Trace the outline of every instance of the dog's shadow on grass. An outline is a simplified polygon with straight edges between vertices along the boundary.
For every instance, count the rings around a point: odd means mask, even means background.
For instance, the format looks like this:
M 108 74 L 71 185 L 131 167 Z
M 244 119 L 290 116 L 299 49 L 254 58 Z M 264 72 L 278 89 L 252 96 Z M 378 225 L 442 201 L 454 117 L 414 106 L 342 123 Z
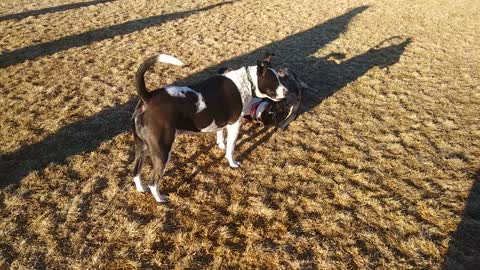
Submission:
M 385 68 L 387 69 L 399 61 L 407 46 L 412 42 L 412 38 L 405 38 L 398 36 L 394 36 L 384 40 L 366 52 L 355 56 L 345 60 L 345 54 L 340 52 L 331 53 L 326 56 L 318 58 L 312 56 L 317 50 L 312 49 L 312 44 L 318 43 L 322 45 L 322 36 L 317 33 L 311 33 L 306 36 L 313 43 L 298 43 L 297 40 L 290 40 L 288 46 L 283 46 L 273 45 L 272 48 L 275 52 L 282 56 L 280 65 L 285 66 L 291 69 L 299 76 L 301 80 L 305 81 L 312 89 L 305 89 L 299 114 L 301 114 L 311 110 L 317 106 L 326 98 L 362 76 L 374 67 Z M 288 52 L 288 48 L 295 48 L 305 54 L 301 59 L 297 59 L 298 57 Z M 286 58 L 282 57 L 286 54 Z
M 380 48 L 374 48 L 369 51 L 338 64 L 322 59 L 313 58 L 310 56 L 327 44 L 336 39 L 347 29 L 349 23 L 354 17 L 368 9 L 368 6 L 361 6 L 307 30 L 267 45 L 242 56 L 236 57 L 193 75 L 184 80 L 175 82 L 174 84 L 183 84 L 196 81 L 207 76 L 221 67 L 237 67 L 254 64 L 266 51 L 277 53 L 277 66 L 281 65 L 293 68 L 312 88 L 319 90 L 308 90 L 305 94 L 303 112 L 308 111 L 317 106 L 327 96 L 341 89 L 347 84 L 355 80 L 375 66 L 386 67 L 395 64 L 403 53 L 410 40 L 406 39 L 401 43 Z M 22 146 L 19 150 L 2 155 L 0 161 L 0 188 L 17 184 L 32 171 L 40 170 L 52 163 L 66 163 L 71 156 L 95 150 L 101 143 L 130 130 L 130 119 L 136 100 L 130 101 L 115 107 L 109 108 L 84 119 L 65 126 L 38 143 Z M 239 156 L 244 157 L 256 148 L 251 148 Z M 118 28 L 122 32 L 131 30 L 128 25 L 126 30 L 122 31 Z M 55 47 L 57 51 L 63 48 Z M 267 141 L 268 137 L 261 141 Z M 89 41 L 84 44 L 93 42 Z
M 456 231 L 450 240 L 448 250 L 444 257 L 444 261 L 442 269 L 480 269 L 480 169 L 478 169 L 473 176 L 474 182 L 464 208 L 462 219 L 458 226 Z

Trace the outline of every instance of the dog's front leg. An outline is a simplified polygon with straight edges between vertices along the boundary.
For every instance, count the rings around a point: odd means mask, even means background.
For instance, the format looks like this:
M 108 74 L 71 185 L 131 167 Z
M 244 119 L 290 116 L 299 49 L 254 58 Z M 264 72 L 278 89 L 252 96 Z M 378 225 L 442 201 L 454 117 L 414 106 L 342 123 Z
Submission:
M 225 149 L 225 143 L 224 134 L 224 130 L 222 129 L 216 132 L 218 133 L 216 134 L 217 138 L 216 141 L 217 139 L 217 144 L 220 149 Z
M 226 157 L 229 163 L 230 167 L 235 168 L 239 167 L 240 163 L 240 162 L 234 160 L 233 157 L 233 153 L 235 145 L 236 139 L 237 139 L 241 124 L 241 119 L 238 120 L 238 121 L 233 124 L 229 125 L 227 125 L 227 138 L 226 153 Z

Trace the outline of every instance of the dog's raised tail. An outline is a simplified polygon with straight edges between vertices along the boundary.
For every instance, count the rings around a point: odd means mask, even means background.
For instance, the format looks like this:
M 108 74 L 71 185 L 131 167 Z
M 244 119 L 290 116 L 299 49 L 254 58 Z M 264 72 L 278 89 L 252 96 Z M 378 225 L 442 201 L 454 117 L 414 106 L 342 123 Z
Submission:
M 175 57 L 170 55 L 163 54 L 159 54 L 151 57 L 144 61 L 137 70 L 135 79 L 137 92 L 141 100 L 145 102 L 149 99 L 150 95 L 146 88 L 144 77 L 145 72 L 149 69 L 149 67 L 158 62 L 160 62 L 179 66 L 183 66 L 185 64 Z

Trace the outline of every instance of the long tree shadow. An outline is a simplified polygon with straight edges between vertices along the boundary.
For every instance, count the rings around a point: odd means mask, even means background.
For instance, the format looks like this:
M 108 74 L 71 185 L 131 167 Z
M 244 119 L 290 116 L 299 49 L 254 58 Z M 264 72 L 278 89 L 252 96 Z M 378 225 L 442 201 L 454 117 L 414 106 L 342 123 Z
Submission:
M 190 16 L 197 13 L 202 12 L 224 5 L 233 3 L 235 1 L 223 2 L 207 6 L 199 9 L 159 15 L 126 22 L 124 23 L 87 32 L 68 36 L 49 42 L 29 46 L 0 54 L 0 68 L 4 68 L 9 66 L 29 60 L 32 60 L 42 56 L 51 55 L 58 52 L 72 48 L 84 46 L 95 42 L 138 31 L 170 21 L 176 20 L 185 17 Z
M 27 11 L 19 13 L 0 16 L 0 21 L 13 20 L 20 20 L 32 16 L 36 16 L 51 13 L 61 12 L 66 10 L 75 9 L 83 7 L 111 2 L 115 1 L 117 0 L 96 0 L 92 1 L 84 2 L 68 4 L 57 6 L 36 10 Z
M 462 219 L 450 241 L 448 250 L 444 258 L 443 269 L 480 269 L 480 169 L 478 169 L 474 175 L 474 182 L 465 206 Z
M 346 84 L 357 79 L 374 66 L 388 66 L 397 62 L 409 41 L 405 41 L 399 44 L 371 51 L 353 58 L 339 65 L 329 63 L 309 57 L 316 51 L 337 38 L 347 29 L 348 24 L 354 17 L 368 8 L 367 6 L 361 6 L 303 32 L 288 37 L 283 40 L 267 45 L 244 55 L 226 61 L 191 76 L 184 80 L 175 82 L 175 84 L 182 84 L 198 80 L 207 76 L 214 70 L 224 66 L 233 67 L 255 63 L 256 59 L 262 56 L 265 51 L 275 51 L 283 60 L 282 65 L 294 68 L 300 75 L 312 74 L 306 77 L 306 81 L 317 89 L 323 90 L 307 93 L 310 100 L 304 110 L 309 110 L 319 104 L 327 94 L 339 90 Z M 126 103 L 113 108 L 109 108 L 75 123 L 69 124 L 40 142 L 22 147 L 17 151 L 3 155 L 1 159 L 1 177 L 0 187 L 4 187 L 10 184 L 17 183 L 32 171 L 44 168 L 51 163 L 63 163 L 70 156 L 94 150 L 103 142 L 119 134 L 127 131 L 130 127 L 130 115 L 136 100 L 132 100 Z M 344 77 L 338 76 L 336 81 L 330 81 L 321 73 L 327 69 L 332 69 L 339 74 L 348 74 Z M 363 63 L 358 71 L 352 71 L 358 63 Z

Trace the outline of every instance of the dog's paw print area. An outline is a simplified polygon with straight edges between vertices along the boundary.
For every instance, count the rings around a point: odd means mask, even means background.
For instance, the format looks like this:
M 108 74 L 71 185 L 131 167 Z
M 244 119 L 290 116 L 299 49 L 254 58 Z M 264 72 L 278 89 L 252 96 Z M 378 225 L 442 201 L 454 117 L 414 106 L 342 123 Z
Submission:
M 478 36 L 478 1 L 404 1 L 269 1 L 251 0 L 245 1 L 15 0 L 0 2 L 0 108 L 0 152 L 0 269 L 85 269 L 242 268 L 343 269 L 408 268 L 477 269 L 480 262 L 479 211 L 480 127 L 478 123 L 480 67 Z M 147 186 L 152 169 L 148 157 L 141 177 L 143 192 L 138 192 L 133 173 L 134 149 L 131 117 L 138 100 L 135 88 L 135 71 L 144 60 L 158 53 L 171 54 L 186 64 L 182 67 L 157 64 L 144 75 L 149 91 L 169 85 L 189 85 L 216 74 L 220 68 L 238 68 L 255 64 L 267 52 L 273 52 L 272 67 L 287 68 L 298 76 L 303 93 L 298 115 L 285 131 L 248 122 L 243 123 L 232 158 L 242 163 L 239 168 L 231 168 L 223 150 L 217 146 L 215 134 L 178 136 L 157 193 L 162 202 L 157 202 Z

